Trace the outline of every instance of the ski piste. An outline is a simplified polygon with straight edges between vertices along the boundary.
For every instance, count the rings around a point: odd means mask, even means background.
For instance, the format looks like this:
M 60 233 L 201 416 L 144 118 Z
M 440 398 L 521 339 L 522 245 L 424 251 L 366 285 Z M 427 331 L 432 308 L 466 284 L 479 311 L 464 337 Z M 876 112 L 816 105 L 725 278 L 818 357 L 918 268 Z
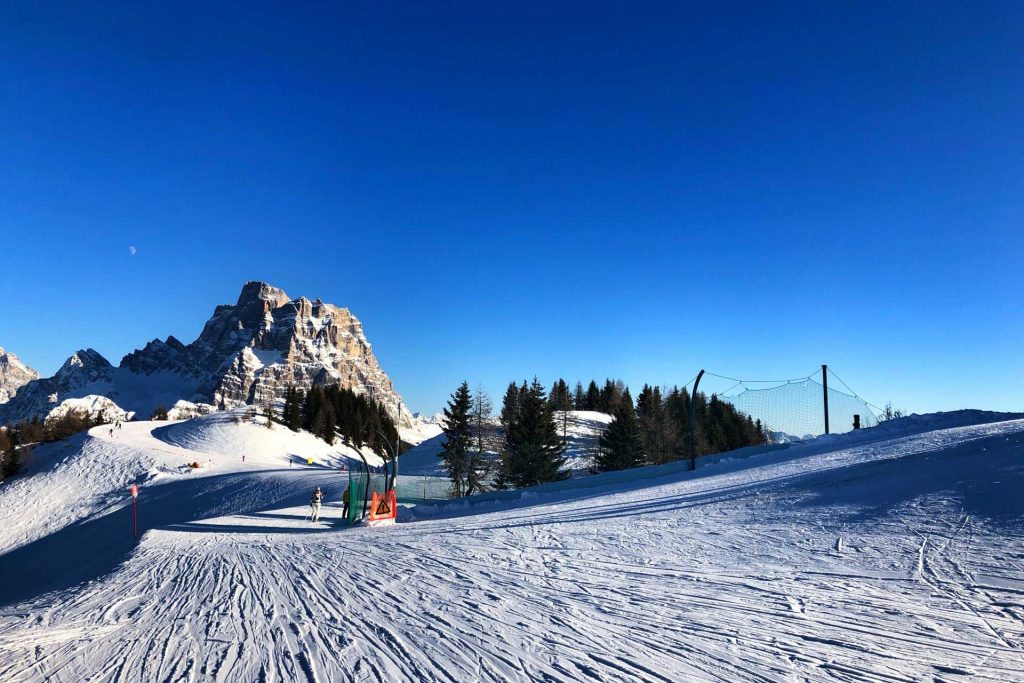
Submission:
M 112 440 L 104 428 L 38 449 L 30 472 L 0 485 L 0 578 L 0 681 L 299 680 L 446 681 L 709 680 L 1022 680 L 1024 563 L 1024 421 L 1003 415 L 964 411 L 903 419 L 869 430 L 724 457 L 692 473 L 671 466 L 610 473 L 540 488 L 400 509 L 397 524 L 386 529 L 346 524 L 340 508 L 344 477 L 336 467 L 287 466 L 296 449 L 285 429 L 270 432 L 281 443 L 242 461 L 235 450 L 269 437 L 259 425 L 127 422 Z M 319 485 L 324 494 L 321 524 L 307 523 L 309 495 Z M 132 540 L 129 485 L 138 484 L 139 542 Z M 186 473 L 180 464 L 194 461 L 204 466 Z

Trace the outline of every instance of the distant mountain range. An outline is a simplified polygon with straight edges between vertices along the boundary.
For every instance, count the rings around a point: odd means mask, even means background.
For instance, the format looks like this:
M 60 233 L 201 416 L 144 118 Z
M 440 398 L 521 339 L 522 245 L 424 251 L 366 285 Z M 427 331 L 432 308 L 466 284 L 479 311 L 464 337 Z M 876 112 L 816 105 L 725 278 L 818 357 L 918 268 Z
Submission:
M 308 390 L 313 385 L 336 384 L 373 397 L 404 424 L 410 424 L 413 418 L 376 360 L 359 320 L 347 309 L 303 297 L 292 300 L 284 291 L 263 282 L 248 282 L 234 305 L 218 305 L 197 339 L 186 345 L 171 336 L 163 340 L 156 339 L 124 357 L 117 368 L 95 350 L 85 349 L 73 353 L 53 377 L 41 378 L 13 355 L 0 349 L 0 424 L 45 416 L 66 399 L 104 395 L 126 410 L 147 418 L 158 405 L 171 409 L 179 401 L 204 404 L 220 409 L 282 398 L 289 384 Z

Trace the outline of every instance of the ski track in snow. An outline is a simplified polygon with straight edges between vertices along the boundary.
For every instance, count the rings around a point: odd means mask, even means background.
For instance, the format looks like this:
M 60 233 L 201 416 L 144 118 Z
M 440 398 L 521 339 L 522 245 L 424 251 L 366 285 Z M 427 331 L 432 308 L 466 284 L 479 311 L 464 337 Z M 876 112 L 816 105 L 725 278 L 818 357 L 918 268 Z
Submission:
M 482 513 L 419 519 L 384 529 L 340 528 L 340 509 L 331 490 L 319 526 L 304 521 L 311 471 L 281 469 L 260 483 L 264 493 L 247 493 L 214 515 L 175 519 L 148 530 L 121 562 L 86 582 L 10 602 L 0 597 L 0 680 L 5 681 L 628 681 L 1024 681 L 1024 524 L 1018 512 L 1008 517 L 986 514 L 992 496 L 1019 496 L 1024 476 L 1024 420 L 924 432 L 802 457 L 772 454 L 695 477 L 679 474 L 610 490 L 540 498 Z M 0 532 L 0 550 L 20 547 L 53 532 L 53 525 L 24 523 L 23 516 L 41 514 L 27 499 L 16 533 Z M 155 466 L 143 440 L 119 450 L 124 466 L 112 474 L 119 486 Z M 61 486 L 76 477 L 98 477 L 80 457 L 68 459 L 48 473 Z M 98 493 L 69 514 L 68 525 L 112 504 Z M 76 447 L 93 460 L 111 444 L 89 436 Z

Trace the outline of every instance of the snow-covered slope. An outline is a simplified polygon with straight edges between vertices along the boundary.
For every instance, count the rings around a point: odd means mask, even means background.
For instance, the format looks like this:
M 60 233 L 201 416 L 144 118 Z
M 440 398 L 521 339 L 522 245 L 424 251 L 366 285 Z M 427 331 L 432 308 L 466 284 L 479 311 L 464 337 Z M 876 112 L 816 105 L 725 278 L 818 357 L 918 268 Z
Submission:
M 194 455 L 167 440 L 177 426 L 106 438 L 99 432 L 41 450 L 30 474 L 0 485 L 0 507 L 15 520 L 0 529 L 0 681 L 109 681 L 193 680 L 550 681 L 1024 680 L 1024 496 L 1024 420 L 966 412 L 896 421 L 879 428 L 728 457 L 692 473 L 673 465 L 579 479 L 544 488 L 403 512 L 397 527 L 347 529 L 340 522 L 338 474 L 329 468 L 289 467 L 210 454 L 207 474 L 178 474 L 171 464 Z M 230 451 L 232 424 L 206 423 L 195 443 Z M 329 496 L 324 522 L 314 526 L 303 519 L 310 488 L 319 483 Z M 139 509 L 145 536 L 133 543 L 125 485 L 142 480 Z M 78 523 L 47 524 L 46 517 L 63 519 L 69 504 Z
M 205 459 L 220 458 L 221 468 L 226 460 L 236 459 L 239 463 L 244 455 L 246 463 L 269 467 L 283 467 L 307 463 L 310 457 L 319 465 L 335 468 L 343 466 L 348 467 L 363 463 L 356 450 L 337 442 L 332 446 L 308 432 L 294 432 L 280 425 L 267 430 L 265 418 L 258 416 L 253 420 L 247 418 L 245 408 L 224 412 L 218 412 L 154 429 L 152 435 L 165 443 L 209 456 Z M 380 457 L 367 450 L 364 454 L 371 465 L 378 466 L 384 464 Z
M 268 431 L 261 416 L 249 421 L 246 409 L 237 409 L 178 422 L 126 422 L 110 436 L 110 425 L 101 426 L 67 440 L 34 447 L 26 473 L 0 483 L 0 510 L 4 510 L 0 544 L 0 552 L 58 531 L 91 516 L 102 516 L 110 511 L 110 506 L 122 505 L 129 485 L 157 486 L 210 477 L 244 478 L 248 475 L 278 471 L 310 470 L 329 473 L 336 490 L 346 475 L 339 475 L 339 468 L 363 467 L 357 451 L 339 443 L 332 446 L 306 432 L 293 432 L 279 425 Z M 372 466 L 384 465 L 380 457 L 368 450 L 363 455 Z M 187 518 L 195 512 L 187 506 L 183 512 Z M 267 503 L 275 500 L 273 492 L 268 494 Z M 200 463 L 197 469 L 189 468 L 189 463 Z
M 436 422 L 424 419 L 418 414 L 414 414 L 408 422 L 404 422 L 400 428 L 400 437 L 403 442 L 416 446 L 435 437 L 442 433 L 442 427 Z

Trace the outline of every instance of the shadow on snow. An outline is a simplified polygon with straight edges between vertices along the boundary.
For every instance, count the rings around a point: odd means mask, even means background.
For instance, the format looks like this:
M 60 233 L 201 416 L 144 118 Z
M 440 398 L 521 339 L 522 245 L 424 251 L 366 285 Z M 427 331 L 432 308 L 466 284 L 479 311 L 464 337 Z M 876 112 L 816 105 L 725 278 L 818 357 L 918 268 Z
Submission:
M 285 528 L 277 526 L 206 525 L 196 524 L 197 520 L 228 515 L 251 514 L 268 509 L 308 505 L 311 490 L 318 485 L 323 489 L 327 500 L 337 502 L 341 495 L 342 483 L 335 471 L 302 468 L 199 476 L 142 488 L 139 499 L 138 520 L 140 535 L 151 529 L 164 529 L 174 531 L 238 533 L 282 533 Z M 86 519 L 6 553 L 0 556 L 0 607 L 31 599 L 45 592 L 65 590 L 84 582 L 102 578 L 127 559 L 137 545 L 132 533 L 132 507 L 130 501 L 108 513 Z M 290 533 L 325 531 L 322 527 L 300 528 L 287 528 Z

